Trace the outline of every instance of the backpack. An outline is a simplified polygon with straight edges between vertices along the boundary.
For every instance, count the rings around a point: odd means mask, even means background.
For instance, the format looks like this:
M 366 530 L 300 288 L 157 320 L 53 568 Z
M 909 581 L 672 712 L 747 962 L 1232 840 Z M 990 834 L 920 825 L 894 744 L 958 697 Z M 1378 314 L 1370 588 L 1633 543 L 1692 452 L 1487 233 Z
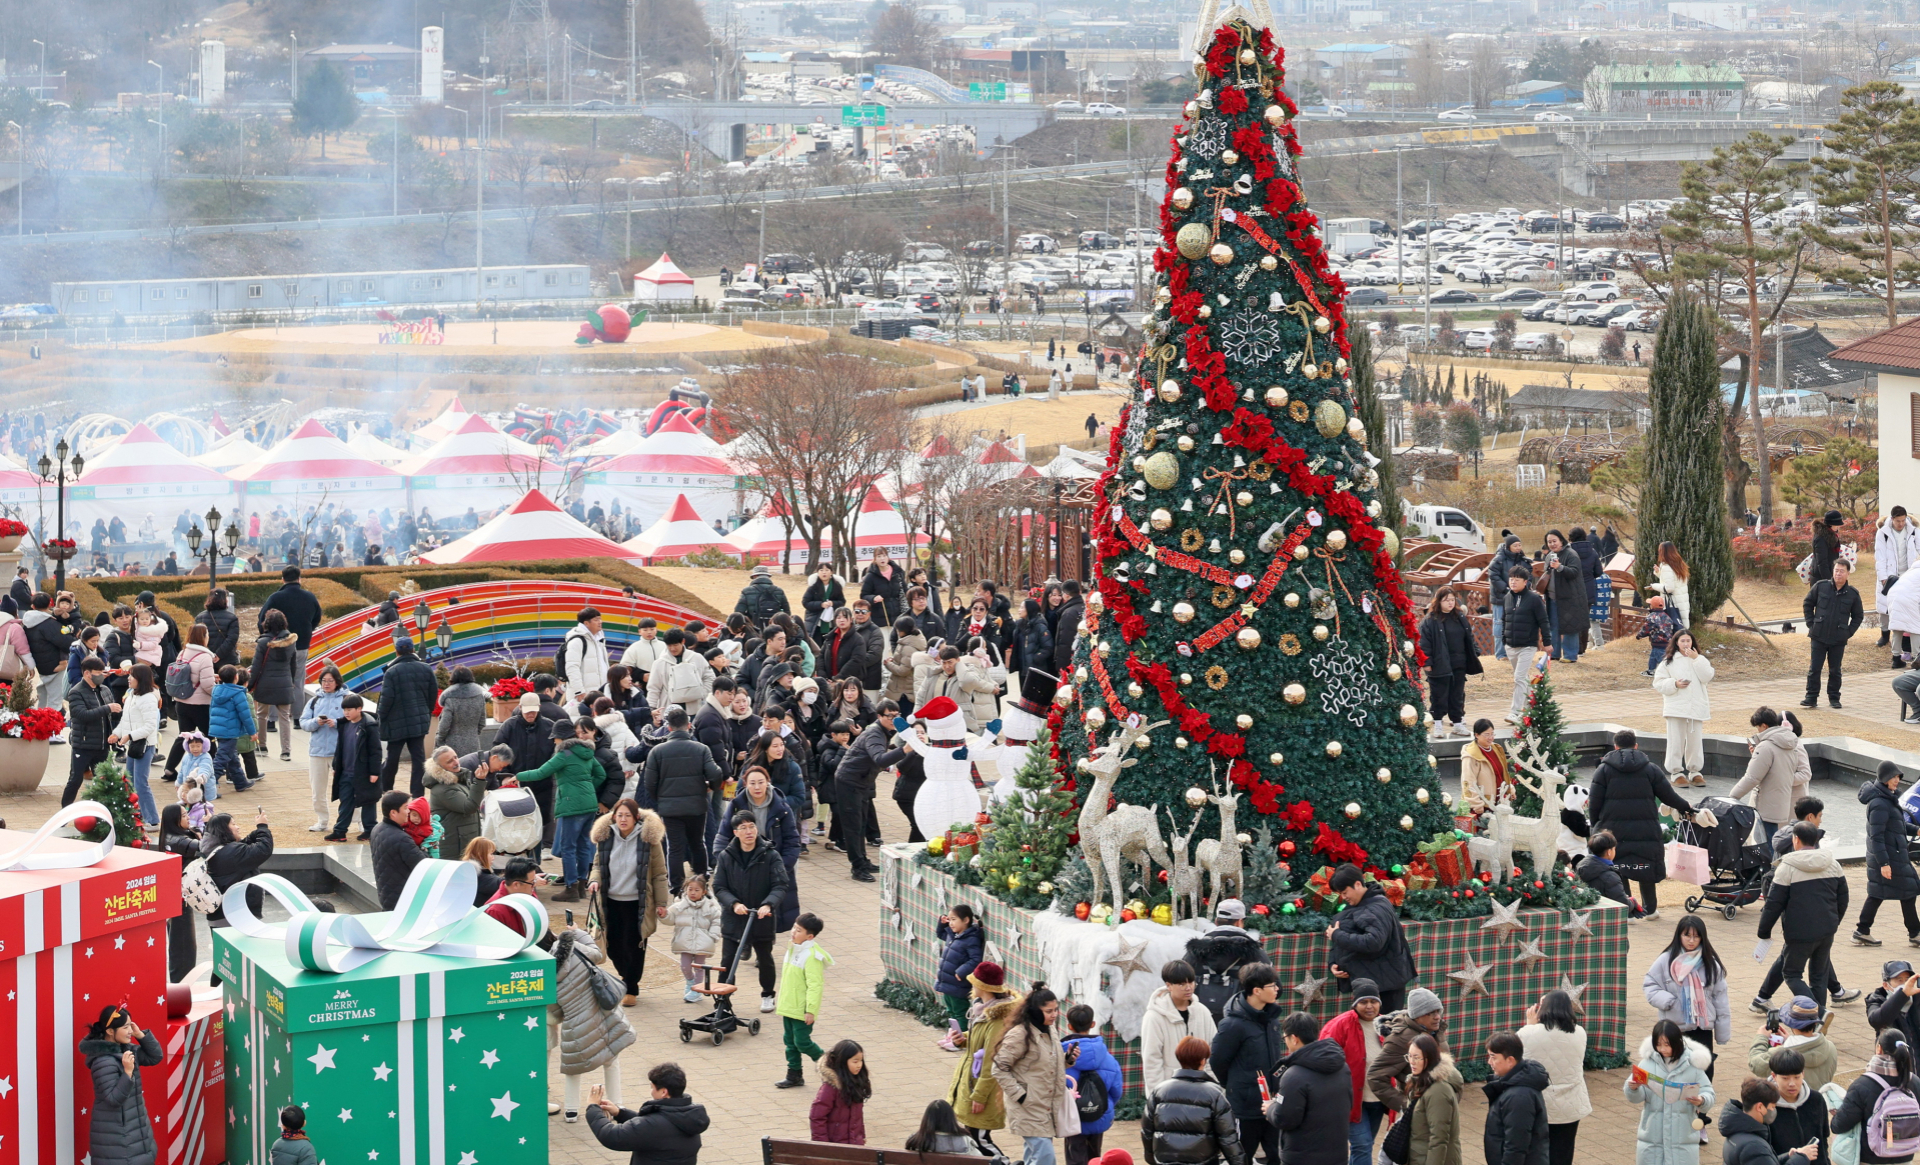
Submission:
M 482 822 L 482 836 L 493 842 L 502 854 L 528 853 L 542 842 L 543 825 L 538 804 L 531 790 L 521 787 L 497 789 L 485 795 Z
M 193 696 L 197 687 L 193 673 L 192 657 L 187 656 L 183 653 L 167 666 L 163 682 L 168 696 L 176 700 L 185 700 Z
M 1106 1115 L 1110 1100 L 1104 1080 L 1097 1072 L 1087 1071 L 1079 1074 L 1076 1079 L 1075 1104 L 1080 1119 L 1084 1122 L 1097 1121 Z
M 1920 1102 L 1906 1087 L 1894 1087 L 1875 1073 L 1872 1078 L 1882 1087 L 1866 1126 L 1866 1148 L 1875 1156 L 1888 1159 L 1908 1157 L 1920 1150 Z
M 223 896 L 207 869 L 206 863 L 211 852 L 186 864 L 181 875 L 181 890 L 183 901 L 195 911 L 203 915 L 210 915 L 219 910 Z M 222 847 L 215 847 L 214 853 Z
M 674 664 L 669 677 L 667 702 L 682 704 L 704 699 L 708 693 L 702 672 L 711 670 L 711 666 L 705 658 L 688 651 L 682 654 L 679 662 Z
M 564 685 L 568 680 L 566 660 L 568 646 L 576 637 L 575 632 L 569 632 L 563 639 L 563 643 L 554 658 L 554 674 Z

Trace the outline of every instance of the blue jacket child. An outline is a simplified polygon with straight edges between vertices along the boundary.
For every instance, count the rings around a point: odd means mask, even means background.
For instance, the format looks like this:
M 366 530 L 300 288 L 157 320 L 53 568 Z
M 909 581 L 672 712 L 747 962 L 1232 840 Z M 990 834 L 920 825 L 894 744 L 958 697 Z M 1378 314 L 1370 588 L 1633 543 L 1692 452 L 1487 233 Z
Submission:
M 213 689 L 210 702 L 208 735 L 217 740 L 227 740 L 255 734 L 257 729 L 249 695 L 246 688 L 236 683 L 220 682 Z
M 1072 1057 L 1067 1067 L 1067 1074 L 1077 1090 L 1084 1090 L 1083 1081 L 1089 1076 L 1097 1076 L 1105 1089 L 1106 1107 L 1102 1115 L 1091 1120 L 1082 1115 L 1081 1135 L 1103 1134 L 1113 1124 L 1115 1103 L 1120 1094 L 1122 1083 L 1120 1067 L 1101 1038 L 1093 1029 L 1093 1011 L 1088 1005 L 1078 1004 L 1068 1009 L 1068 1024 L 1073 1033 L 1062 1041 L 1063 1054 Z M 1081 1100 L 1085 1098 L 1085 1091 L 1080 1091 Z

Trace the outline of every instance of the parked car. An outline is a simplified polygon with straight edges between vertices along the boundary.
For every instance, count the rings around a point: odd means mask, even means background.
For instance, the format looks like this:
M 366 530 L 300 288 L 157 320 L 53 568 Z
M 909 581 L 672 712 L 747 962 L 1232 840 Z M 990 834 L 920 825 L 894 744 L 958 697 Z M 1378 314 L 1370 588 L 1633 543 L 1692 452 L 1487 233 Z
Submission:
M 1567 298 L 1597 302 L 1610 302 L 1619 298 L 1620 291 L 1618 285 L 1612 281 L 1594 280 L 1577 284 L 1565 293 Z
M 1438 120 L 1449 121 L 1471 122 L 1477 120 L 1476 115 L 1465 108 L 1458 108 L 1443 111 L 1437 114 Z
M 1137 246 L 1156 247 L 1161 243 L 1161 235 L 1159 231 L 1144 227 L 1132 227 L 1126 229 L 1123 235 L 1125 246 Z
M 1083 249 L 1094 250 L 1117 248 L 1122 245 L 1120 238 L 1104 231 L 1095 230 L 1081 231 L 1078 237 L 1079 246 Z
M 1602 213 L 1588 215 L 1584 222 L 1585 228 L 1591 232 L 1606 232 L 1623 231 L 1628 227 L 1625 219 L 1617 215 Z
M 1574 120 L 1571 116 L 1561 113 L 1548 111 L 1535 114 L 1533 120 L 1537 123 L 1568 123 Z
M 1521 310 L 1520 314 L 1523 319 L 1530 321 L 1540 321 L 1549 318 L 1553 312 L 1561 306 L 1561 302 L 1558 298 L 1543 297 Z
M 1015 250 L 1030 253 L 1043 253 L 1056 251 L 1059 245 L 1051 236 L 1038 232 L 1019 235 L 1015 241 Z
M 1123 117 L 1127 115 L 1126 109 L 1115 104 L 1103 102 L 1090 102 L 1085 107 L 1085 112 L 1096 117 Z
M 1496 342 L 1497 334 L 1494 328 L 1477 328 L 1462 334 L 1461 341 L 1463 348 L 1473 351 L 1491 351 Z
M 1550 332 L 1525 332 L 1516 336 L 1512 345 L 1513 349 L 1518 352 L 1540 353 L 1554 351 L 1558 345 L 1558 339 Z
M 1080 102 L 1069 99 L 1053 103 L 1048 107 L 1055 111 L 1066 113 L 1077 113 L 1084 112 L 1085 108 Z
M 1377 287 L 1365 286 L 1351 288 L 1346 299 L 1349 306 L 1385 305 L 1389 299 L 1387 292 Z
M 1533 303 L 1545 297 L 1545 293 L 1535 287 L 1511 287 L 1489 297 L 1488 302 L 1499 303 Z
M 1427 298 L 1426 302 L 1433 304 L 1462 304 L 1479 302 L 1479 296 L 1460 288 L 1452 288 L 1440 292 L 1434 293 Z

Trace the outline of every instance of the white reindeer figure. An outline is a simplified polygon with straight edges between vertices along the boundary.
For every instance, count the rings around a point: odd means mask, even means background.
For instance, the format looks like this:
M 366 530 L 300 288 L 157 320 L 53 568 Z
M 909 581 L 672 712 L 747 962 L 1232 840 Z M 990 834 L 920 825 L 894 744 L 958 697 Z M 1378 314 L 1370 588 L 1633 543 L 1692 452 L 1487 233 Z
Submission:
M 1110 894 L 1116 917 L 1126 895 L 1121 871 L 1123 858 L 1143 866 L 1143 881 L 1150 877 L 1152 866 L 1149 855 L 1170 870 L 1173 862 L 1159 834 L 1155 809 L 1122 804 L 1109 811 L 1108 802 L 1120 771 L 1138 763 L 1124 757 L 1133 743 L 1153 729 L 1169 723 L 1163 720 L 1149 724 L 1127 723 L 1089 759 L 1088 768 L 1096 780 L 1088 792 L 1078 820 L 1079 842 L 1093 881 L 1091 902 L 1097 904 Z M 1111 886 L 1104 891 L 1102 885 L 1103 867 Z
M 1512 850 L 1528 852 L 1538 878 L 1551 870 L 1557 858 L 1563 805 L 1559 790 L 1566 780 L 1564 774 L 1529 759 L 1513 761 L 1511 774 L 1515 785 L 1537 795 L 1542 803 L 1540 817 L 1512 816 L 1508 822 Z M 1523 776 L 1523 772 L 1532 774 L 1537 780 L 1537 785 Z
M 1183 918 L 1199 918 L 1201 891 L 1199 869 L 1189 861 L 1192 838 L 1198 827 L 1200 815 L 1197 811 L 1187 833 L 1183 836 L 1176 834 L 1177 823 L 1168 809 L 1169 828 L 1168 833 L 1172 859 L 1169 886 L 1172 915 L 1176 922 Z
M 1492 871 L 1496 882 L 1503 883 L 1517 871 L 1512 855 L 1514 845 L 1512 828 L 1513 810 L 1508 800 L 1503 798 L 1494 805 L 1488 835 L 1483 837 L 1473 837 L 1468 840 L 1468 851 L 1476 872 L 1484 866 Z
M 1208 838 L 1199 842 L 1194 855 L 1194 864 L 1205 871 L 1209 880 L 1212 901 L 1217 902 L 1229 897 L 1239 897 L 1243 883 L 1243 861 L 1235 824 L 1237 794 L 1221 793 L 1217 785 L 1209 779 L 1214 789 L 1207 799 L 1219 808 L 1220 823 L 1218 839 Z

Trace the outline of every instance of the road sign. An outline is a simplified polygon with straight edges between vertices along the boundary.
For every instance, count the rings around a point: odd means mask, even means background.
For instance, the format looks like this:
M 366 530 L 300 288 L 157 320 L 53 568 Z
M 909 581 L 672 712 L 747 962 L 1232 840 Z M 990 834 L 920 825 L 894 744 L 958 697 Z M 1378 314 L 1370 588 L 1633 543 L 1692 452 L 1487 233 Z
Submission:
M 867 105 L 853 106 L 849 105 L 841 107 L 841 125 L 846 126 L 886 126 L 886 107 L 882 105 Z
M 968 82 L 969 98 L 978 101 L 1005 101 L 1007 97 L 1007 83 L 1002 81 L 994 82 Z

